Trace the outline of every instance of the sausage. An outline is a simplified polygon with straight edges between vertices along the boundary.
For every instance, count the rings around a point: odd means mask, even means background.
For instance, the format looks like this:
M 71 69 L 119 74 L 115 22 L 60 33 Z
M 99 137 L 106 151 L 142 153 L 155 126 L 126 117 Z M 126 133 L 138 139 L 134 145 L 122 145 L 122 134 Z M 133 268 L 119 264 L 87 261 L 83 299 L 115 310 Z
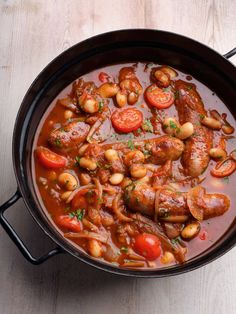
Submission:
M 162 136 L 156 139 L 151 142 L 151 147 L 150 152 L 151 150 L 151 155 L 149 159 L 147 161 L 157 165 L 166 163 L 168 160 L 172 160 L 172 161 L 176 160 L 180 157 L 184 150 L 184 145 L 182 141 L 176 138 L 166 135 L 167 136 Z
M 187 122 L 191 122 L 194 126 L 194 133 L 191 137 L 187 139 L 185 143 L 185 147 L 182 158 L 182 164 L 185 170 L 186 175 L 197 177 L 203 173 L 207 167 L 210 160 L 209 151 L 212 146 L 213 142 L 213 132 L 201 124 L 201 116 L 206 114 L 206 110 L 204 109 L 204 105 L 199 94 L 198 93 L 194 84 L 188 83 L 178 79 L 175 83 L 175 87 L 177 96 L 176 103 L 176 107 L 178 112 L 179 118 L 180 123 L 183 124 Z
M 133 211 L 140 212 L 147 215 L 151 216 L 154 212 L 155 196 L 155 191 L 153 188 L 146 184 L 137 184 L 133 184 L 128 186 L 125 191 L 125 197 L 124 197 L 126 205 Z
M 151 156 L 146 159 L 147 163 L 148 162 L 156 164 L 163 164 L 170 160 L 176 160 L 180 157 L 184 150 L 184 145 L 182 141 L 176 138 L 172 137 L 168 135 L 166 135 L 156 138 L 138 141 L 133 141 L 133 144 L 136 149 L 138 149 Z M 128 147 L 129 142 L 118 142 L 113 144 L 107 144 L 103 145 L 104 150 L 112 148 L 118 150 L 126 152 L 130 151 L 129 145 Z
M 90 128 L 89 125 L 83 122 L 72 121 L 66 125 L 60 128 L 53 130 L 50 135 L 48 140 L 51 145 L 61 150 L 68 150 L 72 149 L 76 147 L 85 140 Z
M 152 217 L 155 213 L 160 220 L 168 222 L 173 222 L 175 223 L 184 222 L 192 216 L 199 220 L 207 219 L 221 215 L 222 215 L 230 208 L 230 200 L 226 195 L 220 194 L 206 194 L 205 189 L 200 186 L 191 189 L 188 193 L 184 192 L 179 192 L 169 188 L 163 188 L 156 192 L 154 188 L 146 184 L 134 184 L 127 187 L 125 191 L 125 195 L 124 199 L 126 204 L 130 210 L 144 214 Z

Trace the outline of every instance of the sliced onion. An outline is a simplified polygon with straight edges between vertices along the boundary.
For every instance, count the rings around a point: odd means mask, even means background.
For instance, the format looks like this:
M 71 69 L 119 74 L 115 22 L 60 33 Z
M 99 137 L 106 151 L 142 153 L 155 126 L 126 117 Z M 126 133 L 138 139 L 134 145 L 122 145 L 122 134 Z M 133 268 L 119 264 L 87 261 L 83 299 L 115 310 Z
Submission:
M 119 266 L 124 267 L 144 267 L 145 265 L 145 263 L 140 261 L 125 261 L 124 263 Z
M 69 232 L 64 234 L 65 237 L 68 238 L 81 238 L 90 239 L 94 239 L 101 242 L 105 244 L 107 244 L 109 239 L 108 235 L 101 234 L 93 232 L 85 231 L 84 231 L 77 233 Z
M 70 195 L 66 201 L 66 203 L 70 203 L 76 194 L 80 191 L 86 189 L 92 189 L 96 187 L 92 184 L 87 184 L 89 185 L 82 186 L 74 190 Z
M 100 179 L 94 178 L 93 179 L 93 180 L 95 184 L 95 186 L 98 192 L 98 200 L 96 205 L 96 209 L 100 209 L 102 204 L 101 200 L 102 202 L 103 192 L 103 188 L 99 180 Z
M 187 204 L 191 213 L 193 217 L 199 221 L 202 221 L 204 217 L 203 207 L 199 204 L 202 199 L 203 201 L 203 197 L 205 193 L 205 189 L 204 188 L 200 186 L 196 186 L 188 191 L 187 196 Z
M 120 221 L 128 222 L 132 221 L 132 218 L 130 218 L 124 215 L 121 211 L 121 206 L 120 208 L 119 204 L 121 197 L 121 193 L 118 193 L 114 199 L 112 204 L 112 208 L 117 217 Z
M 94 224 L 87 219 L 85 218 L 83 218 L 82 221 L 83 225 L 91 230 L 95 232 L 99 232 L 99 228 Z
M 89 134 L 88 132 L 87 138 L 86 138 L 89 143 L 95 143 L 96 141 L 92 139 L 93 135 L 102 124 L 103 121 L 100 119 L 98 119 L 90 129 Z

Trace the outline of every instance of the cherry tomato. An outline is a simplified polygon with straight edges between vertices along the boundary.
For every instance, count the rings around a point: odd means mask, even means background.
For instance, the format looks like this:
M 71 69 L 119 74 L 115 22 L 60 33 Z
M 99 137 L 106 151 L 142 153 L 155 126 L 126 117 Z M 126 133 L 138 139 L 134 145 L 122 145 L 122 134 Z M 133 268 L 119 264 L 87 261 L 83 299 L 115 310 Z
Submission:
M 83 228 L 82 222 L 75 217 L 71 217 L 67 215 L 62 215 L 57 218 L 57 224 L 61 227 L 69 230 L 75 232 L 80 232 Z
M 146 90 L 145 96 L 149 104 L 159 109 L 164 109 L 170 107 L 174 102 L 174 95 L 171 91 L 167 91 L 158 87 L 156 84 L 151 84 Z
M 116 130 L 120 132 L 127 133 L 137 130 L 142 124 L 143 120 L 143 116 L 142 112 L 134 108 L 126 108 L 128 109 L 117 110 L 112 114 L 111 119 L 113 125 Z
M 157 236 L 156 236 L 152 234 L 142 233 L 144 234 L 140 234 L 135 237 L 135 241 L 133 247 L 136 252 L 137 253 L 142 256 L 146 258 L 147 260 L 151 261 L 156 259 L 160 256 L 161 252 L 161 245 L 160 241 Z
M 64 167 L 67 163 L 67 159 L 64 157 L 55 153 L 52 151 L 44 147 L 38 147 L 37 150 L 37 154 L 39 161 L 44 167 L 52 169 L 56 169 Z
M 110 77 L 107 73 L 103 72 L 100 72 L 98 77 L 101 82 L 108 82 L 110 78 Z
M 224 160 L 217 163 L 214 168 L 210 170 L 211 175 L 215 177 L 223 177 L 231 175 L 236 169 L 236 162 L 233 160 L 228 158 Z

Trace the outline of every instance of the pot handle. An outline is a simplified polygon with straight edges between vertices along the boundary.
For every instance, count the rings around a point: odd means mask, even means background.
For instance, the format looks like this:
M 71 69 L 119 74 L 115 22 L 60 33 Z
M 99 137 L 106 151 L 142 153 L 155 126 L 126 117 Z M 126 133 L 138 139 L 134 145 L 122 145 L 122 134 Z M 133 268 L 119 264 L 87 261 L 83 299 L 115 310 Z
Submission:
M 235 55 L 236 53 L 236 48 L 233 49 L 227 53 L 223 55 L 224 57 L 228 59 Z
M 33 257 L 29 251 L 16 232 L 7 220 L 4 215 L 4 212 L 10 207 L 18 200 L 22 197 L 19 191 L 17 190 L 16 192 L 10 199 L 0 206 L 0 223 L 7 233 L 11 239 L 16 245 L 24 257 L 30 262 L 35 265 L 38 265 L 44 262 L 48 259 L 60 253 L 64 253 L 64 252 L 59 246 L 53 249 L 44 255 L 38 258 Z

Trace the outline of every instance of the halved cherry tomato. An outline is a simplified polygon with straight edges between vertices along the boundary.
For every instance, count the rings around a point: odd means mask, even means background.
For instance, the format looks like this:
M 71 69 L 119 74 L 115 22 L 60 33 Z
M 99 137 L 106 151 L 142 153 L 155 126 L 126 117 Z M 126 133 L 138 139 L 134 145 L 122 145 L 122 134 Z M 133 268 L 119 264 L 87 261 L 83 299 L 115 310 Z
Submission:
M 69 230 L 75 232 L 80 232 L 83 228 L 82 222 L 75 217 L 70 217 L 67 215 L 62 215 L 57 218 L 57 224 L 61 227 Z
M 161 245 L 160 241 L 157 236 L 156 236 L 152 234 L 142 233 L 144 234 L 140 234 L 135 237 L 135 241 L 133 247 L 136 252 L 137 253 L 142 256 L 146 258 L 147 260 L 151 261 L 156 259 L 160 256 L 161 252 Z
M 37 153 L 38 158 L 40 162 L 44 167 L 52 169 L 56 169 L 64 167 L 67 163 L 67 159 L 64 157 L 55 153 L 52 151 L 46 148 L 41 146 L 42 147 L 38 147 L 36 151 Z
M 100 72 L 98 77 L 101 82 L 108 82 L 110 78 L 110 77 L 107 73 L 103 72 Z
M 137 130 L 142 124 L 143 120 L 143 116 L 142 112 L 134 108 L 126 108 L 128 109 L 117 110 L 112 114 L 111 119 L 113 125 L 116 130 L 120 132 L 127 133 Z
M 215 166 L 210 172 L 212 176 L 217 177 L 225 177 L 231 175 L 236 169 L 236 163 L 234 160 L 227 158 L 225 160 L 218 162 Z
M 100 201 L 97 199 L 97 195 L 95 191 L 95 190 L 84 189 L 77 192 L 75 196 L 73 198 L 71 202 L 72 209 L 87 209 L 89 205 L 95 205 L 97 201 Z
M 174 96 L 173 92 L 169 91 L 160 88 L 155 84 L 151 84 L 146 90 L 145 95 L 147 100 L 149 104 L 159 109 L 164 109 L 170 107 L 174 102 Z

